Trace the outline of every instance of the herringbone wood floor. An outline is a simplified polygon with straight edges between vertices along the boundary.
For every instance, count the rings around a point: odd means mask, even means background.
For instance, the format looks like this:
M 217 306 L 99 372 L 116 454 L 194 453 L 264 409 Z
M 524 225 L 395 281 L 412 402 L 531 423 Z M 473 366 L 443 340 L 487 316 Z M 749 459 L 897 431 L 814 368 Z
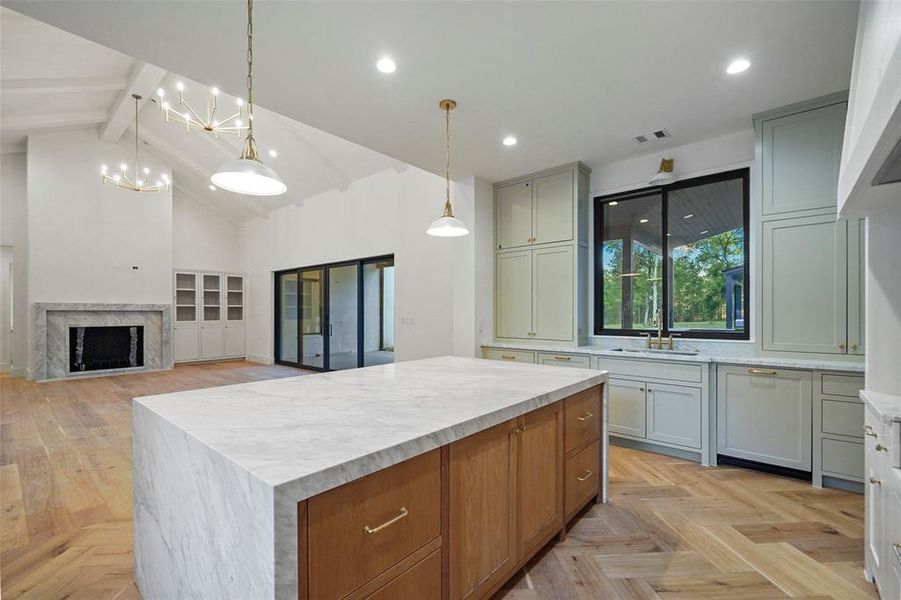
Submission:
M 497 596 L 508 600 L 558 598 L 854 598 L 875 597 L 875 590 L 863 580 L 863 500 L 858 495 L 812 488 L 806 483 L 734 468 L 705 468 L 686 461 L 615 447 L 611 451 L 611 503 L 586 510 L 564 541 L 552 543 Z M 4 598 L 73 599 L 139 599 L 132 576 L 130 397 L 301 374 L 287 367 L 230 362 L 179 367 L 172 371 L 40 384 L 0 376 L 0 582 Z

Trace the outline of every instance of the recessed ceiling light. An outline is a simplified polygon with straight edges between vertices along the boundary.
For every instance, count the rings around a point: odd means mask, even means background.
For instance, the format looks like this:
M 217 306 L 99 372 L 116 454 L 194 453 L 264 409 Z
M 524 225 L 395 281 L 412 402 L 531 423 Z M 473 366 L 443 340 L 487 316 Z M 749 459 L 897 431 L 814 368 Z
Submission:
M 693 217 L 695 215 L 691 214 L 686 214 L 688 215 L 683 216 L 683 219 L 688 219 Z
M 643 224 L 648 222 L 648 219 L 646 218 L 642 219 L 641 218 L 639 222 Z
M 729 74 L 737 74 L 741 73 L 745 71 L 751 66 L 751 62 L 744 58 L 739 58 L 732 61 L 727 67 L 726 72 Z
M 608 206 L 614 206 L 618 205 L 618 201 L 610 201 L 609 203 L 608 201 Z
M 502 141 L 503 145 L 508 146 L 513 146 L 517 144 L 517 138 L 513 136 L 507 136 Z
M 271 148 L 268 152 L 269 156 L 274 158 L 278 156 L 278 152 L 276 150 L 272 149 Z
M 209 187 L 210 190 L 212 191 L 216 191 L 217 188 L 214 185 L 210 184 Z
M 379 59 L 376 65 L 377 68 L 380 72 L 388 74 L 396 72 L 396 64 L 391 58 L 387 57 L 383 57 Z

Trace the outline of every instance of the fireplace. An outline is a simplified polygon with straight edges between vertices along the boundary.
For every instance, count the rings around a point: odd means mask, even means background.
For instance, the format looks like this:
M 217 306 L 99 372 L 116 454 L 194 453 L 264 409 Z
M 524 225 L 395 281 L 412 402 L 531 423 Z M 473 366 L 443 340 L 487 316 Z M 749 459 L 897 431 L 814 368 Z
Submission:
M 144 326 L 97 326 L 69 327 L 69 373 L 105 370 L 135 368 L 144 366 Z

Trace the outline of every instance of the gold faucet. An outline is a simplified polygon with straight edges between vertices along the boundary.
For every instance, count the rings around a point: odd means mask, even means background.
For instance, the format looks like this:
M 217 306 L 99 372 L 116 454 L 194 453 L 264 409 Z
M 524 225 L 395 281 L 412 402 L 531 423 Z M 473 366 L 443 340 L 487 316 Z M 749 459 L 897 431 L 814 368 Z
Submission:
M 674 335 L 671 333 L 666 341 L 662 336 L 662 320 L 659 308 L 655 313 L 654 317 L 653 324 L 657 326 L 657 338 L 652 338 L 650 333 L 645 333 L 647 342 L 647 348 L 651 349 L 655 348 L 661 350 L 664 348 L 664 343 L 668 343 L 668 349 L 673 351 L 674 345 L 673 339 Z

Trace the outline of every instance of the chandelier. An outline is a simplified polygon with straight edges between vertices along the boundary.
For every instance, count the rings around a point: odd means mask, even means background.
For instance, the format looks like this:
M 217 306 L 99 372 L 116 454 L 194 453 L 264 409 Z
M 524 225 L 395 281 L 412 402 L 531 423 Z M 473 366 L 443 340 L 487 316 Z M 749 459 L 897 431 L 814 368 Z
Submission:
M 446 167 L 445 172 L 446 196 L 444 209 L 442 217 L 432 222 L 426 232 L 427 234 L 438 237 L 456 237 L 468 235 L 469 231 L 463 222 L 455 217 L 452 209 L 450 193 L 450 135 L 449 131 L 450 123 L 450 113 L 457 105 L 456 101 L 451 99 L 444 99 L 439 102 L 439 108 L 445 111 L 445 135 Z
M 119 172 L 110 173 L 107 165 L 101 165 L 101 182 L 110 183 L 120 189 L 124 189 L 136 192 L 153 192 L 168 191 L 170 182 L 169 177 L 166 173 L 162 173 L 159 178 L 152 185 L 148 183 L 152 173 L 149 168 L 145 166 L 139 172 L 139 141 L 138 118 L 138 103 L 143 97 L 137 94 L 132 94 L 135 104 L 135 153 L 134 172 L 133 176 L 129 176 L 129 166 L 124 162 L 119 165 Z
M 166 122 L 177 122 L 185 125 L 186 132 L 190 132 L 192 128 L 199 129 L 218 135 L 220 133 L 232 133 L 236 135 L 240 135 L 249 128 L 244 121 L 244 101 L 240 98 L 236 98 L 237 112 L 223 119 L 217 119 L 219 89 L 215 87 L 210 88 L 206 106 L 205 116 L 201 116 L 184 98 L 184 84 L 180 81 L 176 86 L 178 97 L 177 104 L 179 109 L 174 108 L 169 102 L 165 100 L 166 92 L 162 87 L 157 90 L 158 102 L 160 109 L 164 113 Z M 180 109 L 185 109 L 181 113 Z
M 253 86 L 253 0 L 248 0 L 247 5 L 247 102 L 248 124 L 244 150 L 239 158 L 223 164 L 210 178 L 212 185 L 233 192 L 258 196 L 270 196 L 279 195 L 287 191 L 287 187 L 273 168 L 263 164 L 258 155 L 254 137 L 253 107 L 254 103 Z

